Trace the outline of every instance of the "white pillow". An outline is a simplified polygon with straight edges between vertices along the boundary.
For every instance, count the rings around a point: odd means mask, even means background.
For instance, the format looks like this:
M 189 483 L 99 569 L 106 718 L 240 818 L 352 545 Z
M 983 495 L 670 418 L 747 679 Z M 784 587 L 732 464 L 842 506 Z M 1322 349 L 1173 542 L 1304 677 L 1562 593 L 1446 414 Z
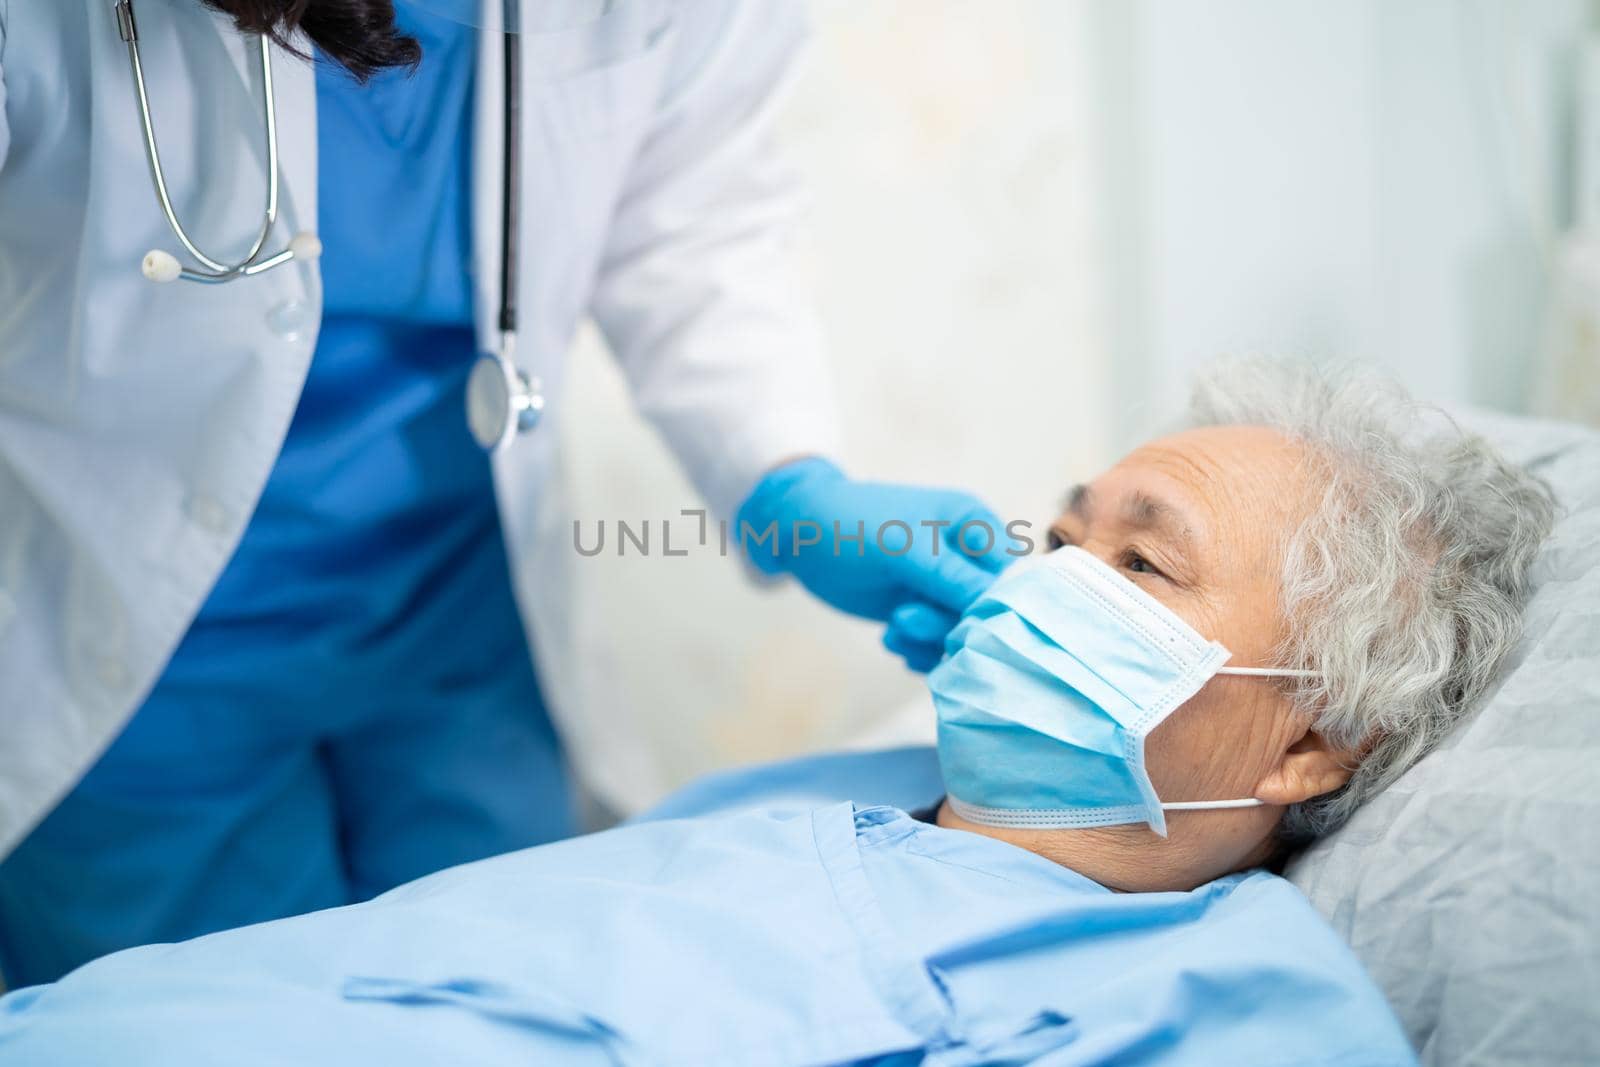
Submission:
M 1287 873 L 1351 945 L 1390 1000 L 1425 1064 L 1600 1064 L 1600 434 L 1572 426 L 1470 412 L 1460 420 L 1550 483 L 1564 509 L 1534 571 L 1536 591 L 1527 610 L 1525 636 L 1511 668 L 1486 704 L 1436 751 L 1356 813 L 1350 823 L 1294 860 Z

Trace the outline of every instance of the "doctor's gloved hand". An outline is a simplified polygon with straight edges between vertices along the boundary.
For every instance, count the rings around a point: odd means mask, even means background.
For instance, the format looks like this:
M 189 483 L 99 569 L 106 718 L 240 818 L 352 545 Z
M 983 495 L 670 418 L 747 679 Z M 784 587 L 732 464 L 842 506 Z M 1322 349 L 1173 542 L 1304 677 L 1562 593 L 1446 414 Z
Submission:
M 915 670 L 927 671 L 940 661 L 944 640 L 963 609 L 981 594 L 1010 560 L 1006 532 L 1000 519 L 972 495 L 957 491 L 851 480 L 828 461 L 809 457 L 773 469 L 758 485 L 736 516 L 735 533 L 748 559 L 766 574 L 790 573 L 811 593 L 842 612 L 889 623 L 883 643 Z

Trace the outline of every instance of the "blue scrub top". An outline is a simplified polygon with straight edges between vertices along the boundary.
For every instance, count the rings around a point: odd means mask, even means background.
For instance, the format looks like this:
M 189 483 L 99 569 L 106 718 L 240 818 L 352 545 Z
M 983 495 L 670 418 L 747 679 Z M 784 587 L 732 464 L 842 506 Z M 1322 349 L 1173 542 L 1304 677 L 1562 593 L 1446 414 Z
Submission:
M 310 631 L 327 656 L 379 642 L 384 628 L 432 596 L 465 556 L 502 551 L 487 458 L 470 437 L 463 414 L 464 381 L 476 354 L 471 309 L 468 177 L 475 32 L 443 19 L 416 19 L 406 27 L 420 37 L 425 59 L 414 73 L 388 70 L 363 86 L 327 61 L 318 63 L 319 213 L 323 235 L 324 314 L 317 348 L 287 439 L 241 545 L 203 609 L 199 625 L 227 625 L 236 639 L 214 650 L 242 673 L 254 672 L 266 639 L 293 640 Z
M 920 823 L 894 807 L 836 803 L 813 807 L 783 805 L 645 822 L 440 872 L 369 903 L 102 959 L 59 982 L 0 999 L 0 1060 L 97 1064 L 334 1062 L 389 1067 L 442 1063 L 506 1064 L 976 1065 L 981 1064 L 1411 1064 L 1416 1061 L 1383 998 L 1350 952 L 1290 883 L 1262 871 L 1228 876 L 1189 892 L 1116 893 L 1032 853 L 987 837 Z M 855 758 L 860 781 L 880 767 L 903 786 L 920 774 L 893 765 L 932 758 L 926 750 Z M 789 795 L 807 775 L 790 764 L 773 784 Z M 760 770 L 723 794 L 761 792 Z M 818 782 L 843 781 L 841 766 L 829 766 Z

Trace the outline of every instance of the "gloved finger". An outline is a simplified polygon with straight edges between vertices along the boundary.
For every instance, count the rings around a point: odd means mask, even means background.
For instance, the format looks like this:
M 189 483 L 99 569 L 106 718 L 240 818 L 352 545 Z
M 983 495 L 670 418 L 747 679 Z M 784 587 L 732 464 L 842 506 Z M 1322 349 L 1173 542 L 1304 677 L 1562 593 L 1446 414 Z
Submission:
M 905 558 L 911 564 L 903 579 L 907 585 L 917 596 L 949 611 L 959 614 L 994 582 L 996 573 L 981 566 L 962 552 L 946 550 L 935 556 L 931 555 L 917 559 Z
M 984 569 L 996 574 L 1014 560 L 1005 550 L 1011 545 L 1003 523 L 997 515 L 979 501 L 973 500 L 944 529 L 946 549 L 963 555 Z
M 931 642 L 918 641 L 891 627 L 884 632 L 883 643 L 886 648 L 903 659 L 909 669 L 921 673 L 927 673 L 940 662 L 943 654 L 943 641 Z
M 889 629 L 896 632 L 907 641 L 923 643 L 942 643 L 959 618 L 955 613 L 922 601 L 915 601 L 900 605 L 891 612 L 888 621 Z
M 915 646 L 901 655 L 908 669 L 918 673 L 925 674 L 933 670 L 941 662 L 944 652 L 942 643 Z

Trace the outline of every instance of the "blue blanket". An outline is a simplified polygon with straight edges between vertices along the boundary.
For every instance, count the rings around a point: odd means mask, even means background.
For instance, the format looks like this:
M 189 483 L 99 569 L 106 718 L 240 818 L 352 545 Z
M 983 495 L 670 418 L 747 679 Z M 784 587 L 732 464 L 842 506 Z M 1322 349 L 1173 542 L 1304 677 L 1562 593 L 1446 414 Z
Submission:
M 447 870 L 361 904 L 163 946 L 137 948 L 93 962 L 57 982 L 0 998 L 0 1062 L 26 1064 L 337 1064 L 341 1067 L 470 1064 L 902 1064 L 1093 1063 L 1408 1064 L 1414 1059 L 1385 1003 L 1351 954 L 1288 882 L 1261 871 L 1226 877 L 1188 893 L 1121 894 L 1002 841 L 920 823 L 895 807 L 822 802 L 828 770 L 809 778 L 792 764 L 716 781 L 666 806 L 660 818 Z M 932 786 L 906 753 L 885 755 L 880 783 L 909 794 Z M 751 806 L 763 782 L 775 785 L 767 806 Z

